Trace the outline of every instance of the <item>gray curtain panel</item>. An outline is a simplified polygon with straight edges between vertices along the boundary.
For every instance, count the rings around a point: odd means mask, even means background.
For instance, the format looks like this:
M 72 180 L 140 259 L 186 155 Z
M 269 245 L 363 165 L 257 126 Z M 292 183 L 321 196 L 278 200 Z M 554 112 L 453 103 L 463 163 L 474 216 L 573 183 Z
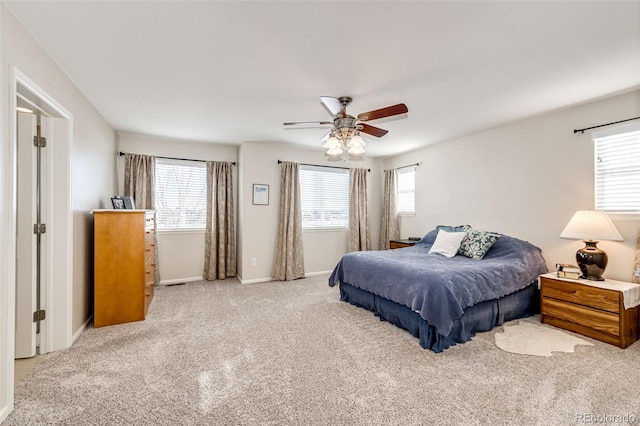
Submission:
M 142 209 L 155 210 L 155 171 L 156 157 L 154 156 L 135 154 L 125 154 L 124 195 L 133 197 L 136 209 Z
M 383 209 L 380 236 L 380 249 L 390 249 L 390 240 L 399 239 L 400 235 L 396 204 L 397 188 L 397 173 L 396 169 L 384 170 L 384 180 Z
M 206 165 L 207 169 L 207 208 L 205 238 L 205 257 L 203 277 L 207 280 L 213 280 L 236 276 L 236 247 L 235 224 L 233 197 L 232 162 L 222 162 L 208 161 Z
M 304 262 L 300 195 L 299 172 L 299 164 L 292 162 L 282 162 L 281 167 L 279 213 L 277 242 L 272 276 L 272 280 L 292 280 L 304 277 Z
M 355 168 L 350 170 L 350 193 L 348 247 L 347 248 L 348 252 L 371 250 L 371 241 L 369 227 L 367 203 L 367 169 Z
M 154 156 L 137 154 L 125 154 L 124 195 L 133 198 L 136 209 L 155 210 L 155 173 L 156 157 Z M 160 282 L 160 274 L 157 231 L 157 217 L 156 217 L 154 233 L 155 247 L 156 248 L 154 257 L 155 265 L 155 272 L 154 281 L 157 286 Z

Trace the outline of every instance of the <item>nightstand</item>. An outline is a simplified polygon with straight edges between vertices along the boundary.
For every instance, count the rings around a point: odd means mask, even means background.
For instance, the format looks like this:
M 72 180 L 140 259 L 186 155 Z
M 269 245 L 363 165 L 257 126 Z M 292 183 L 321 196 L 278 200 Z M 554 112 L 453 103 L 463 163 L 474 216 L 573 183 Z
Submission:
M 417 241 L 413 240 L 390 240 L 390 249 L 395 249 L 409 247 L 414 245 Z
M 591 281 L 582 279 L 576 280 L 557 278 L 556 272 L 540 276 L 539 280 L 541 303 L 541 322 L 571 331 L 608 343 L 625 348 L 639 339 L 639 306 L 625 308 L 623 291 L 638 292 L 640 285 L 611 280 L 599 281 Z

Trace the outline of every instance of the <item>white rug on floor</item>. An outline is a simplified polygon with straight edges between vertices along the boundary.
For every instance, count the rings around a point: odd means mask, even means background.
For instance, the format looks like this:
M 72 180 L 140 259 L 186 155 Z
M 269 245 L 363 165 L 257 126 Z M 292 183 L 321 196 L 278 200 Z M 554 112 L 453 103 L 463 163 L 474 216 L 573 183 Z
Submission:
M 593 346 L 593 344 L 587 341 L 561 330 L 540 324 L 532 323 L 520 320 L 517 324 L 506 323 L 503 327 L 504 332 L 499 332 L 495 333 L 495 342 L 497 347 L 504 351 L 511 353 L 550 357 L 553 352 L 561 352 L 574 353 L 576 345 L 582 345 Z

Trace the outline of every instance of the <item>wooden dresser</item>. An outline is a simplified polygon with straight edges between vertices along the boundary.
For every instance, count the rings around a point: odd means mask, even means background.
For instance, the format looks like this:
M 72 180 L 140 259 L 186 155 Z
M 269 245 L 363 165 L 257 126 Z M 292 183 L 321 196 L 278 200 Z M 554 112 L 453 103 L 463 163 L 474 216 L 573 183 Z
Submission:
M 147 210 L 94 210 L 94 326 L 98 327 L 135 321 L 144 320 L 150 303 L 154 295 L 155 267 L 155 212 Z
M 554 278 L 555 273 L 540 276 L 541 316 L 541 322 L 571 331 L 624 348 L 638 340 L 639 334 L 639 306 L 625 309 L 622 291 L 594 286 L 587 280 L 573 280 Z M 609 280 L 605 280 L 614 288 L 618 282 L 621 288 L 630 284 Z

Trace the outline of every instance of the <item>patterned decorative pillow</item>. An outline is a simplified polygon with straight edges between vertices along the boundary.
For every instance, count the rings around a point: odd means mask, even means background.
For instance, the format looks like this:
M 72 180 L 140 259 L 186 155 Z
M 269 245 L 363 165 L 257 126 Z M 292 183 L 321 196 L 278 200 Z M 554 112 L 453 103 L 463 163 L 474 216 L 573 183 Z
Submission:
M 467 257 L 478 260 L 482 259 L 500 236 L 499 234 L 472 229 L 468 229 L 465 237 L 462 241 L 460 246 L 459 253 Z
M 437 232 L 442 230 L 446 232 L 466 232 L 471 229 L 472 229 L 470 225 L 449 226 L 447 225 L 438 225 L 436 228 Z

